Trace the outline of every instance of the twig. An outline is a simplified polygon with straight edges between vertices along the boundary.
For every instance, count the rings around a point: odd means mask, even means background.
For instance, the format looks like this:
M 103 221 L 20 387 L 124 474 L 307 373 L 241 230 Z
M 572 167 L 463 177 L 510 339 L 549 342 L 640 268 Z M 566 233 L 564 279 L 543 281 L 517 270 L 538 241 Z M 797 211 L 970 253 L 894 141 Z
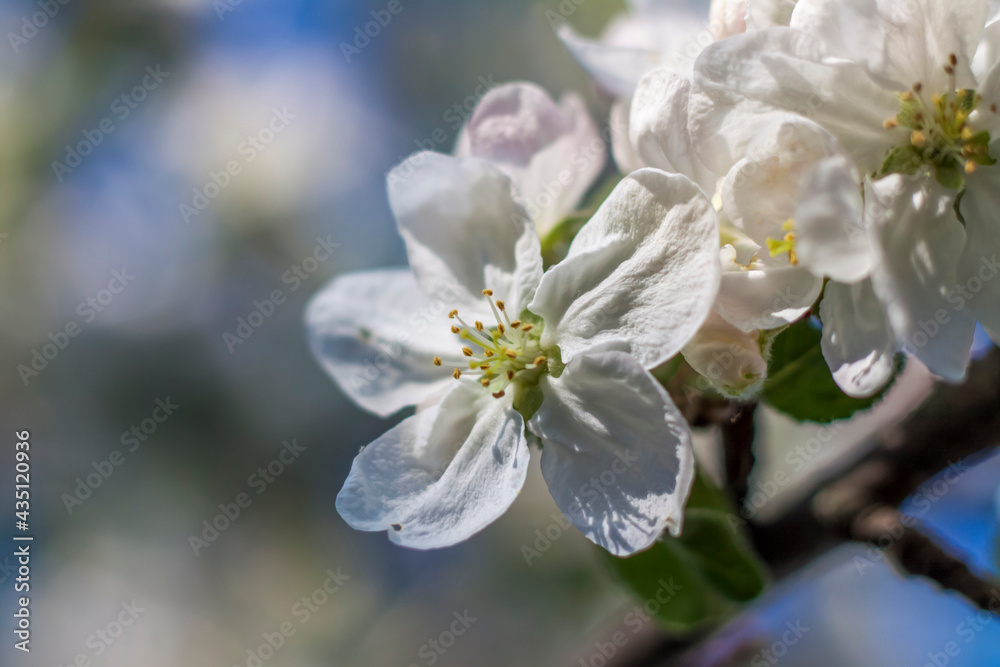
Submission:
M 907 522 L 897 509 L 883 506 L 871 509 L 858 516 L 852 525 L 851 535 L 854 540 L 871 542 L 891 555 L 904 574 L 924 577 L 937 583 L 945 589 L 957 592 L 981 609 L 996 612 L 1000 611 L 1000 591 L 995 583 L 973 572 L 965 563 L 948 553 L 935 541 Z
M 730 492 L 736 507 L 741 506 L 749 490 L 749 478 L 755 462 L 753 447 L 755 432 L 754 415 L 758 404 L 754 402 L 735 406 L 735 414 L 721 424 L 721 429 L 727 482 L 726 486 Z

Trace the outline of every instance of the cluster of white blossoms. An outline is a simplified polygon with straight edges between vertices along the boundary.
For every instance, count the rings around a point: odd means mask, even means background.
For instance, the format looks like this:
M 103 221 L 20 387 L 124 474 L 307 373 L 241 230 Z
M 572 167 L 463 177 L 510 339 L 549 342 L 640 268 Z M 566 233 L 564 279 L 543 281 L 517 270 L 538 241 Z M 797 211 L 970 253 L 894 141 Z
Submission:
M 559 35 L 597 83 L 616 98 L 609 127 L 615 161 L 625 177 L 575 236 L 565 257 L 544 271 L 540 241 L 577 209 L 605 165 L 600 134 L 576 95 L 557 103 L 532 83 L 507 84 L 487 93 L 459 137 L 454 155 L 417 153 L 389 174 L 389 200 L 408 254 L 409 268 L 342 275 L 314 297 L 306 319 L 315 356 L 358 405 L 384 417 L 412 405 L 417 411 L 360 452 L 337 500 L 338 512 L 357 530 L 386 531 L 394 542 L 416 548 L 445 547 L 470 537 L 506 511 L 524 484 L 530 446 L 540 449 L 542 473 L 558 506 L 583 534 L 617 556 L 649 548 L 665 530 L 678 534 L 694 474 L 690 428 L 651 371 L 679 354 L 726 396 L 752 396 L 766 380 L 768 345 L 785 327 L 813 313 L 822 321 L 824 356 L 838 385 L 851 397 L 872 396 L 890 382 L 901 350 L 949 381 L 964 377 L 976 320 L 992 334 L 1000 331 L 999 265 L 1000 168 L 992 136 L 1000 127 L 1000 26 L 984 0 L 715 0 L 708 30 L 698 33 L 668 0 L 635 0 L 631 17 L 619 18 L 602 40 L 587 40 L 564 26 Z

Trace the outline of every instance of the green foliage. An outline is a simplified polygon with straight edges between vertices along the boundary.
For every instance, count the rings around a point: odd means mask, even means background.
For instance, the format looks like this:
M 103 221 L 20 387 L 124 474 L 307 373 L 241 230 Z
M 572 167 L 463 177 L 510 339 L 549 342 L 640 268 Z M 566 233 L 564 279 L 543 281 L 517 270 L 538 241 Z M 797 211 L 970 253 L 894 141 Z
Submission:
M 848 418 L 858 411 L 869 409 L 881 399 L 888 387 L 878 394 L 868 398 L 858 399 L 847 396 L 838 387 L 822 354 L 821 345 L 822 333 L 807 317 L 785 329 L 773 342 L 769 365 L 768 380 L 762 392 L 762 399 L 772 407 L 796 420 L 825 423 Z
M 723 619 L 738 608 L 739 604 L 756 598 L 765 588 L 766 580 L 762 567 L 738 528 L 740 524 L 725 495 L 698 475 L 687 505 L 683 534 L 677 538 L 665 537 L 650 549 L 634 556 L 622 559 L 606 555 L 611 568 L 642 602 L 642 606 L 675 632 L 684 633 Z
M 585 200 L 579 211 L 562 220 L 547 234 L 541 240 L 541 247 L 544 264 L 546 268 L 559 262 L 565 257 L 572 242 L 576 235 L 589 220 L 622 179 L 622 175 L 617 173 L 610 176 L 599 184 Z

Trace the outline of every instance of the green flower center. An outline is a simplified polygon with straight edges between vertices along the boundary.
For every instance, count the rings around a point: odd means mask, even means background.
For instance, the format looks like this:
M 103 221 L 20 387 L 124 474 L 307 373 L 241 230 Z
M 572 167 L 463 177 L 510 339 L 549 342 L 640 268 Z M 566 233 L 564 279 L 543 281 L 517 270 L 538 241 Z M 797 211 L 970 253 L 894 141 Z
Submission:
M 490 327 L 479 321 L 469 324 L 460 317 L 457 310 L 450 311 L 449 317 L 461 325 L 451 325 L 451 331 L 470 344 L 462 348 L 462 353 L 468 360 L 468 369 L 456 368 L 453 374 L 456 379 L 470 374 L 497 399 L 502 398 L 511 387 L 522 390 L 519 394 L 536 387 L 543 374 L 561 374 L 562 366 L 557 347 L 543 348 L 540 341 L 545 322 L 525 309 L 520 319 L 510 320 L 504 301 L 493 299 L 493 291 L 488 289 L 482 292 L 489 302 L 495 321 Z M 441 366 L 441 357 L 434 357 L 434 364 Z M 515 403 L 521 398 L 516 393 Z
M 969 119 L 982 103 L 982 96 L 971 89 L 955 89 L 955 67 L 958 59 L 952 55 L 944 69 L 951 79 L 951 92 L 933 95 L 929 105 L 922 96 L 922 84 L 916 83 L 912 90 L 899 94 L 901 110 L 898 116 L 885 120 L 884 127 L 889 130 L 904 128 L 910 130 L 909 142 L 890 151 L 877 177 L 896 173 L 912 175 L 924 169 L 932 170 L 939 184 L 959 191 L 964 187 L 966 175 L 974 173 L 979 166 L 988 166 L 997 163 L 989 154 L 990 134 L 985 131 L 976 132 L 968 126 Z M 996 112 L 995 105 L 990 107 L 991 112 Z

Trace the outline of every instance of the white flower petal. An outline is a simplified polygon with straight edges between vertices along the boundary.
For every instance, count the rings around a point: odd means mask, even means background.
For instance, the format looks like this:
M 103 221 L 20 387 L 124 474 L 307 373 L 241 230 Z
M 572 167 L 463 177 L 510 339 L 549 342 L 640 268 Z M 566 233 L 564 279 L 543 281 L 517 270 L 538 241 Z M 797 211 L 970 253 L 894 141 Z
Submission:
M 651 72 L 641 79 L 632 100 L 629 127 L 629 136 L 632 144 L 646 165 L 669 172 L 683 174 L 699 185 L 709 195 L 715 194 L 717 178 L 702 162 L 693 144 L 688 127 L 688 106 L 691 84 L 689 79 L 666 68 L 661 68 Z
M 685 361 L 714 387 L 726 396 L 736 398 L 755 392 L 761 388 L 767 376 L 767 361 L 763 358 L 759 331 L 743 332 L 724 320 L 721 316 L 713 313 L 695 336 L 682 350 Z
M 952 53 L 959 59 L 956 68 L 959 87 L 976 87 L 969 65 L 979 41 L 988 13 L 988 0 L 799 0 L 792 17 L 791 27 L 810 33 L 827 47 L 833 55 L 862 63 L 873 78 L 887 88 L 903 92 L 919 81 L 930 91 L 943 92 L 950 89 L 947 76 L 943 69 Z
M 518 313 L 531 298 L 542 274 L 540 243 L 533 223 L 522 206 L 514 201 L 511 179 L 488 162 L 477 158 L 460 158 L 425 151 L 410 157 L 389 174 L 389 199 L 407 249 L 410 265 L 425 293 L 434 298 L 457 293 L 456 308 L 473 311 L 469 315 L 483 318 L 491 313 L 482 295 L 482 289 L 492 289 Z
M 820 317 L 823 323 L 822 352 L 837 384 L 847 395 L 860 398 L 876 394 L 891 378 L 894 370 L 895 338 L 887 320 L 884 308 L 877 298 L 868 279 L 849 285 L 832 281 L 827 284 L 820 306 Z
M 726 271 L 722 273 L 718 296 L 714 308 L 716 312 L 732 325 L 745 332 L 774 329 L 790 324 L 798 320 L 810 310 L 822 291 L 823 280 L 802 267 L 784 266 L 744 271 Z
M 493 89 L 484 96 L 464 128 L 458 144 L 457 155 L 485 158 L 498 166 L 513 179 L 523 203 L 534 220 L 541 235 L 576 209 L 582 197 L 603 169 L 606 158 L 606 148 L 582 98 L 574 94 L 565 95 L 558 106 L 543 89 L 532 83 L 511 83 Z
M 966 306 L 995 339 L 1000 330 L 1000 260 L 1000 166 L 982 168 L 967 178 L 967 189 L 960 205 L 964 219 L 968 241 L 960 259 L 958 279 L 959 289 L 953 297 Z
M 469 538 L 499 517 L 513 502 L 524 483 L 529 457 L 521 416 L 512 408 L 510 398 L 497 400 L 475 384 L 455 381 L 455 387 L 437 404 L 430 406 L 405 420 L 368 446 L 356 457 L 349 476 L 337 498 L 337 510 L 353 529 L 368 531 L 387 530 L 391 541 L 405 546 L 421 549 L 445 547 Z
M 790 23 L 793 11 L 796 5 L 796 0 L 746 0 L 747 10 L 747 30 L 761 30 L 773 27 L 786 26 Z
M 826 159 L 817 164 L 800 188 L 798 205 L 795 213 L 796 251 L 800 264 L 819 276 L 825 276 L 844 283 L 856 282 L 868 276 L 872 265 L 871 243 L 864 221 L 864 206 L 860 191 L 860 176 L 853 164 L 845 155 Z
M 973 66 L 980 84 L 976 89 L 982 98 L 977 110 L 970 119 L 970 123 L 977 131 L 985 129 L 991 133 L 991 138 L 995 142 L 1000 131 L 1000 114 L 992 111 L 993 105 L 1000 105 L 1000 19 L 987 26 L 976 54 Z M 994 145 L 991 155 L 996 155 Z
M 605 349 L 581 355 L 568 365 L 560 379 L 546 378 L 545 401 L 528 426 L 543 442 L 541 465 L 544 478 L 559 508 L 584 535 L 613 554 L 623 556 L 650 547 L 667 527 L 676 535 L 682 528 L 683 510 L 693 479 L 693 455 L 689 428 L 663 387 L 626 352 Z
M 906 350 L 914 355 L 935 374 L 952 381 L 960 381 L 966 373 L 974 331 L 975 319 L 966 308 L 958 308 L 953 294 L 956 283 L 956 266 L 967 237 L 953 210 L 953 191 L 947 191 L 929 178 L 906 177 L 893 175 L 871 184 L 866 195 L 867 216 L 873 224 L 875 256 L 872 274 L 874 290 L 886 310 L 891 327 Z
M 577 61 L 594 79 L 599 86 L 614 96 L 624 98 L 631 95 L 639 81 L 645 73 L 661 64 L 661 55 L 656 49 L 642 48 L 629 48 L 582 37 L 566 23 L 557 29 L 557 34 Z
M 653 367 L 677 353 L 707 317 L 718 286 L 719 273 L 717 221 L 713 207 L 701 191 L 687 178 L 646 168 L 625 177 L 574 240 L 565 259 L 545 273 L 530 310 L 545 319 L 542 346 L 558 344 L 565 362 L 587 349 L 608 340 L 625 340 L 632 344 L 633 354 L 646 367 Z
M 631 110 L 631 100 L 616 100 L 610 111 L 610 128 L 612 140 L 612 152 L 616 166 L 621 173 L 627 174 L 648 166 L 643 160 L 630 138 L 630 127 L 629 123 Z
M 447 388 L 453 368 L 458 364 L 465 366 L 460 353 L 460 341 L 449 330 L 447 315 L 451 301 L 444 295 L 434 301 L 423 293 L 407 268 L 347 274 L 337 277 L 310 300 L 305 317 L 311 348 L 318 361 L 348 396 L 364 409 L 384 417 L 392 414 L 404 407 L 417 404 Z M 438 368 L 432 364 L 434 356 L 441 356 L 447 363 Z
M 746 147 L 763 125 L 780 110 L 807 116 L 833 134 L 864 172 L 881 168 L 887 150 L 908 140 L 907 131 L 901 128 L 886 130 L 883 126 L 884 120 L 900 113 L 899 101 L 895 93 L 882 89 L 867 76 L 860 65 L 839 59 L 826 59 L 815 37 L 801 31 L 785 28 L 773 28 L 739 35 L 713 44 L 704 50 L 695 65 L 690 124 L 695 144 L 702 150 L 703 161 L 718 174 L 725 174 L 746 152 Z
M 731 169 L 724 179 L 721 191 L 723 208 L 732 223 L 744 231 L 760 245 L 765 245 L 768 238 L 780 239 L 786 234 L 782 226 L 795 216 L 801 184 L 815 164 L 840 150 L 835 139 L 818 125 L 797 116 L 786 115 L 767 123 L 747 146 L 747 155 Z

